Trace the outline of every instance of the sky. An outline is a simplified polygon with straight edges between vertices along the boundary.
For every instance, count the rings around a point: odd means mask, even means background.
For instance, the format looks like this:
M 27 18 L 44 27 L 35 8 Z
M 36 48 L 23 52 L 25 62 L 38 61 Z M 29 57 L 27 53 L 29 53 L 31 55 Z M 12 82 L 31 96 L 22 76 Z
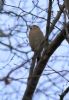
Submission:
M 3 80 L 2 82 L 1 80 L 0 85 L 0 99 L 7 100 L 21 100 L 22 97 L 26 87 L 26 85 L 28 74 L 28 68 L 30 67 L 31 61 L 30 59 L 32 58 L 33 54 L 29 45 L 28 35 L 29 31 L 30 30 L 27 30 L 26 24 L 25 20 L 27 20 L 27 25 L 31 25 L 35 24 L 39 26 L 45 35 L 46 30 L 46 27 L 43 27 L 47 24 L 46 23 L 44 19 L 42 20 L 32 16 L 30 16 L 32 15 L 25 13 L 30 11 L 33 13 L 31 14 L 38 15 L 38 13 L 40 17 L 43 17 L 47 19 L 47 13 L 46 13 L 48 5 L 48 0 L 42 1 L 43 0 L 39 0 L 38 6 L 46 10 L 42 12 L 40 11 L 42 10 L 34 8 L 32 1 L 36 4 L 37 2 L 37 0 L 15 0 L 17 1 L 11 0 L 6 0 L 5 2 L 4 11 L 13 11 L 15 14 L 23 16 L 24 19 L 23 20 L 21 16 L 17 17 L 13 14 L 9 15 L 3 14 L 0 15 L 0 26 L 3 31 L 7 34 L 10 34 L 10 32 L 12 36 L 8 38 L 4 38 L 0 37 L 0 42 L 7 43 L 8 45 L 10 44 L 13 46 L 14 50 L 9 50 L 10 49 L 0 44 L 0 79 L 1 79 L 8 74 L 9 71 L 16 68 L 18 66 L 20 67 L 22 64 L 23 66 L 17 70 L 16 70 L 9 76 L 14 79 L 13 80 L 9 85 L 6 85 Z M 69 85 L 62 76 L 60 77 L 60 75 L 53 73 L 55 74 L 47 75 L 48 76 L 44 75 L 47 74 L 51 72 L 54 72 L 54 70 L 58 71 L 63 70 L 69 70 L 68 65 L 69 67 L 69 57 L 67 54 L 69 53 L 68 43 L 65 41 L 63 41 L 61 45 L 54 53 L 50 59 L 47 65 L 47 66 L 43 72 L 36 90 L 33 97 L 33 100 L 36 100 L 36 98 L 40 100 L 47 100 L 55 100 L 54 92 L 52 94 L 52 91 L 56 91 L 55 93 L 56 93 L 58 99 L 56 100 L 59 100 L 59 94 L 61 94 L 62 90 L 63 90 Z M 54 11 L 53 16 L 55 17 L 58 9 L 56 0 L 53 5 L 53 9 Z M 55 38 L 54 37 L 56 36 L 56 32 L 59 33 L 58 29 L 55 28 L 53 32 L 54 35 L 52 35 L 50 36 L 50 40 Z M 63 20 L 63 15 L 62 17 L 56 25 L 61 29 Z M 68 74 L 65 73 L 67 72 L 62 72 L 62 75 L 63 75 L 66 74 L 65 78 L 68 79 L 69 74 Z M 51 99 L 48 97 L 50 94 L 51 98 Z M 29 62 L 27 62 L 27 59 L 29 59 Z M 45 91 L 45 93 L 42 93 L 42 91 Z M 27 12 L 23 12 L 22 9 L 25 11 Z M 46 85 L 47 81 L 49 83 Z M 14 6 L 16 6 L 15 10 L 14 7 Z M 66 57 L 68 56 L 68 60 Z M 50 86 L 50 90 L 49 92 L 49 88 Z M 18 51 L 15 50 L 16 48 Z M 62 2 L 62 0 L 61 0 L 61 4 Z M 19 6 L 20 8 L 20 9 L 18 8 Z M 52 68 L 53 70 L 50 69 Z M 60 81 L 60 86 L 59 84 Z M 55 84 L 57 85 L 52 85 Z M 22 50 L 22 54 L 21 52 Z M 66 59 L 66 63 L 65 61 Z M 52 80 L 52 84 L 51 82 Z M 9 92 L 8 90 L 9 88 Z M 10 97 L 11 95 L 11 99 Z M 53 18 L 52 19 L 53 21 Z

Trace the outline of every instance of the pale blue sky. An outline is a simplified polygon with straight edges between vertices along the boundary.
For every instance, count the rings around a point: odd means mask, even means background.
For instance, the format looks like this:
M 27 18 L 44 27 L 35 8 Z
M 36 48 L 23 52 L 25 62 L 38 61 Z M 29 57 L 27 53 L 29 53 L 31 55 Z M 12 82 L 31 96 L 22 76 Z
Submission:
M 5 85 L 4 81 L 0 82 L 0 98 L 4 100 L 21 100 L 23 94 L 25 89 L 26 83 L 26 79 L 28 75 L 28 68 L 30 67 L 30 63 L 32 62 L 25 63 L 27 59 L 32 57 L 33 56 L 33 52 L 31 52 L 31 49 L 28 43 L 29 43 L 28 38 L 27 36 L 29 31 L 26 32 L 27 26 L 26 28 L 26 24 L 21 18 L 16 18 L 16 16 L 10 15 L 12 16 L 4 15 L 0 15 L 0 26 L 4 31 L 5 32 L 9 34 L 11 28 L 11 32 L 13 36 L 11 37 L 10 38 L 11 43 L 14 48 L 16 48 L 21 51 L 25 52 L 29 51 L 28 52 L 27 54 L 18 52 L 19 51 L 12 50 L 14 51 L 9 51 L 8 48 L 4 47 L 5 46 L 0 45 L 0 78 L 7 75 L 7 74 L 10 70 L 15 68 L 20 65 L 23 64 L 23 67 L 15 71 L 11 74 L 11 78 L 12 77 L 20 80 L 17 81 L 17 80 L 12 81 L 9 85 Z M 56 96 L 54 96 L 54 92 L 52 94 L 52 91 L 55 91 L 58 99 L 55 99 L 58 100 L 59 100 L 59 96 L 64 89 L 69 85 L 65 79 L 54 73 L 55 74 L 47 75 L 49 76 L 43 75 L 41 77 L 39 83 L 35 92 L 33 100 L 36 100 L 36 98 L 40 100 L 55 100 L 54 98 L 56 98 Z M 66 54 L 69 54 L 69 46 L 67 42 L 65 40 L 60 47 L 56 50 L 50 59 L 43 73 L 44 75 L 46 70 L 47 71 L 46 74 L 51 70 L 51 72 L 53 72 L 48 66 L 50 66 L 52 68 L 57 71 L 60 70 L 69 70 L 69 55 Z M 17 14 L 22 14 L 20 15 L 26 14 L 28 14 L 24 12 L 24 14 L 21 9 L 26 10 L 24 11 L 28 12 L 33 9 L 33 6 L 32 1 L 35 1 L 35 5 L 37 2 L 37 0 L 15 0 L 17 1 L 11 0 L 6 0 L 6 4 L 8 4 L 4 6 L 4 10 L 6 11 L 10 11 L 10 10 L 16 13 Z M 43 19 L 41 23 L 41 19 L 38 19 L 34 17 L 32 18 L 33 17 L 29 14 L 24 17 L 28 22 L 27 23 L 29 25 L 36 24 L 40 27 L 44 34 L 45 36 L 46 29 L 45 31 L 46 27 L 45 28 L 46 23 Z M 32 12 L 32 14 L 37 15 L 39 14 L 40 18 L 41 17 L 47 18 L 47 13 L 45 11 L 41 13 L 41 11 L 35 8 Z M 48 7 L 48 0 L 44 0 L 46 1 L 39 0 L 39 7 L 43 7 L 41 8 L 44 9 Z M 55 16 L 57 12 L 57 3 L 55 2 L 53 6 L 54 12 L 53 16 L 55 17 Z M 9 44 L 9 39 L 7 38 L 0 38 L 0 41 L 4 42 Z M 36 91 L 40 88 L 42 91 L 44 88 L 45 94 Z M 51 82 L 49 80 L 51 79 L 53 83 L 54 82 L 57 86 L 52 86 Z M 53 32 L 54 35 L 58 31 L 59 34 L 58 28 L 57 30 L 56 28 Z M 57 25 L 59 28 L 62 27 L 62 24 L 57 23 Z M 68 56 L 68 61 L 65 62 L 65 60 L 67 60 L 65 57 L 66 55 Z M 49 97 L 49 94 L 52 98 L 52 99 L 48 98 L 46 98 L 48 94 Z M 14 29 L 12 28 L 16 26 L 17 25 L 22 25 L 22 27 L 20 26 L 18 26 Z M 65 77 L 68 79 L 69 74 L 68 73 Z M 52 37 L 54 36 L 50 36 L 50 39 L 54 38 Z M 3 51 L 3 49 L 7 49 L 7 51 Z M 50 86 L 50 90 L 46 89 Z M 13 5 L 17 7 L 14 9 Z M 18 7 L 22 8 L 20 9 L 16 8 Z M 19 45 L 23 47 L 21 47 L 17 46 Z M 12 7 L 8 6 L 11 5 L 12 5 Z M 62 17 L 60 21 L 61 21 L 63 17 Z M 18 56 L 14 55 L 17 54 Z M 49 82 L 48 83 L 48 84 L 45 83 Z M 61 89 L 61 90 L 59 89 L 60 87 Z M 20 5 L 19 3 L 20 1 Z M 40 15 L 39 13 L 40 11 Z M 60 86 L 59 84 L 60 82 Z M 9 92 L 8 90 L 9 88 Z M 11 95 L 11 99 L 10 97 Z M 23 78 L 25 79 L 22 79 Z

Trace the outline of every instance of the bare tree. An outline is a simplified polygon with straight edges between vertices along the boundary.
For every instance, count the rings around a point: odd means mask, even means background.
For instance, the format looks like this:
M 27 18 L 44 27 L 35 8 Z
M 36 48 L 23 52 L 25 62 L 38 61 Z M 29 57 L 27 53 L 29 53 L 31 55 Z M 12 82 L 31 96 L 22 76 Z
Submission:
M 67 100 L 68 98 L 67 93 L 68 95 L 69 89 L 69 85 L 68 87 L 69 78 L 68 80 L 69 74 L 69 29 L 69 25 L 67 13 L 65 13 L 66 6 L 65 5 L 63 0 L 48 0 L 44 1 L 38 0 L 16 0 L 18 1 L 11 0 L 9 3 L 9 0 L 5 0 L 2 7 L 3 8 L 0 12 L 0 38 L 0 81 L 1 93 L 0 91 L 1 97 L 0 95 L 1 100 L 37 100 L 35 99 L 44 100 Z M 41 42 L 40 40 L 40 45 L 38 46 L 38 50 L 37 52 L 33 52 L 29 44 L 29 38 L 28 40 L 29 30 L 29 25 L 35 25 L 39 26 L 41 30 L 44 34 L 44 38 Z M 39 60 L 37 63 L 37 58 L 40 53 L 41 55 Z M 11 99 L 10 97 L 11 95 Z

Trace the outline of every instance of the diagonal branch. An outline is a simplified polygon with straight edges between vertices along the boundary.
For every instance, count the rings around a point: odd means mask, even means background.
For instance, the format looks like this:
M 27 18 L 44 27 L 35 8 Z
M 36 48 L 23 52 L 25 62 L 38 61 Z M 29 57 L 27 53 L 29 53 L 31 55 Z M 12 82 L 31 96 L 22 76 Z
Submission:
M 51 24 L 49 34 L 50 36 L 50 34 L 54 28 L 54 27 L 61 16 L 62 12 L 63 14 L 64 8 L 64 3 L 61 7 L 61 8 L 60 12 L 59 10 L 56 16 Z
M 33 73 L 32 74 L 32 78 L 30 78 L 30 79 L 25 92 L 23 97 L 22 100 L 32 100 L 33 94 L 35 90 L 38 83 L 40 77 L 49 59 L 54 52 L 60 45 L 65 38 L 65 33 L 66 35 L 65 31 L 66 32 L 64 28 L 64 26 L 61 32 L 60 32 L 52 42 L 48 47 L 47 50 L 45 50 L 40 60 L 36 66 Z M 69 29 L 69 25 L 68 23 L 68 27 Z
M 69 87 L 67 87 L 64 92 L 60 95 L 60 100 L 63 100 L 66 95 L 69 91 Z

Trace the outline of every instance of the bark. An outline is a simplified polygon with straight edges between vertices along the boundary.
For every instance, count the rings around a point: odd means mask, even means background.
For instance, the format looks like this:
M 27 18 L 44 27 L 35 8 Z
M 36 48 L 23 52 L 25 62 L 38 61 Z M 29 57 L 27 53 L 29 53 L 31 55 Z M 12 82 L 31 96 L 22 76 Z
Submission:
M 41 75 L 43 71 L 46 66 L 46 64 L 47 64 L 49 59 L 54 52 L 60 45 L 62 43 L 66 36 L 65 28 L 63 26 L 63 29 L 61 31 L 51 43 L 48 47 L 46 51 L 45 50 L 39 62 L 36 66 L 33 73 L 32 72 L 32 76 L 28 82 L 27 87 L 26 89 L 23 97 L 22 100 L 32 100 L 33 95 L 39 80 Z M 68 25 L 68 30 L 69 28 L 69 23 Z

